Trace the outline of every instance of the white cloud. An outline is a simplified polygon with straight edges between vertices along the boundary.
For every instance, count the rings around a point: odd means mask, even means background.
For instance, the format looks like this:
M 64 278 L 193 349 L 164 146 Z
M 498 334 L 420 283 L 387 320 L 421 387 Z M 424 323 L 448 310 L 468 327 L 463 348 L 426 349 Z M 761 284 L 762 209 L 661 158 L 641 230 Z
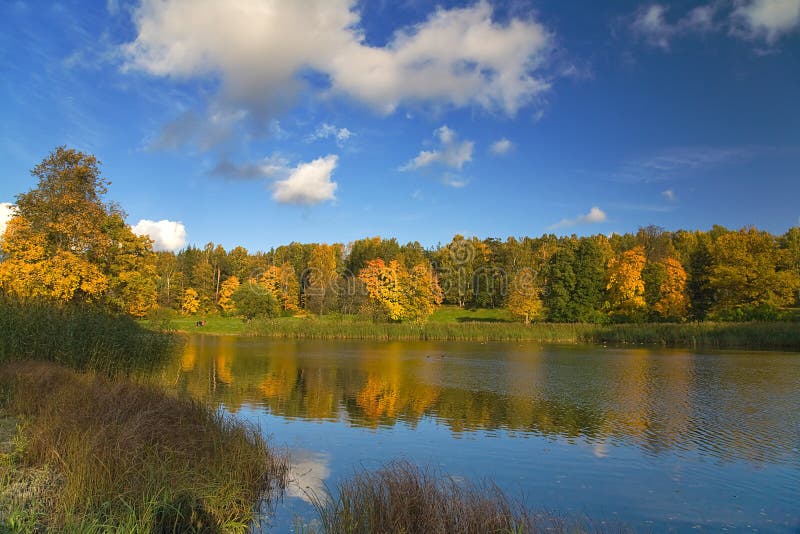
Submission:
M 591 224 L 603 222 L 607 219 L 606 213 L 597 206 L 591 208 L 589 212 L 583 215 L 570 219 L 566 218 L 546 228 L 549 230 L 554 230 L 562 228 L 570 227 L 581 224 Z
M 337 155 L 328 155 L 328 156 L 316 159 L 307 163 L 300 163 L 292 170 L 287 178 L 274 183 L 272 197 L 277 203 L 288 204 L 312 205 L 335 199 L 335 194 L 338 184 L 331 180 L 332 174 L 337 165 L 338 159 Z
M 692 33 L 698 34 L 726 29 L 731 35 L 747 39 L 763 39 L 769 44 L 773 44 L 782 36 L 800 27 L 800 0 L 736 0 L 728 3 L 713 2 L 695 7 L 684 15 L 669 21 L 668 16 L 669 7 L 661 4 L 652 4 L 640 9 L 634 14 L 631 26 L 633 32 L 651 44 L 667 50 L 674 38 Z
M 153 241 L 153 249 L 159 251 L 170 251 L 174 252 L 183 248 L 186 243 L 186 230 L 184 225 L 180 222 L 165 220 L 156 221 L 143 219 L 131 228 L 136 235 L 148 235 Z
M 633 19 L 632 28 L 633 32 L 646 40 L 652 45 L 665 49 L 669 49 L 671 40 L 676 36 L 692 32 L 700 33 L 712 30 L 714 26 L 714 17 L 716 13 L 715 5 L 699 6 L 691 10 L 684 16 L 673 22 L 667 20 L 668 7 L 660 4 L 652 4 L 638 10 Z
M 472 155 L 474 147 L 474 142 L 467 140 L 463 141 L 459 141 L 456 132 L 444 125 L 433 132 L 438 139 L 440 145 L 438 149 L 429 151 L 422 150 L 416 157 L 400 168 L 402 171 L 414 170 L 436 164 L 460 170 L 464 165 L 472 160 Z
M 675 193 L 673 189 L 668 189 L 663 191 L 662 190 L 661 194 L 666 200 L 670 202 L 673 202 L 678 199 Z
M 15 214 L 16 209 L 14 205 L 10 203 L 4 202 L 0 204 L 0 238 L 1 240 L 4 233 L 8 222 Z
M 514 146 L 512 142 L 506 138 L 503 138 L 498 140 L 491 144 L 490 148 L 490 152 L 495 155 L 503 155 L 509 152 Z
M 554 40 L 552 34 L 530 16 L 497 23 L 491 3 L 483 0 L 466 8 L 437 9 L 419 24 L 397 30 L 383 47 L 366 43 L 357 0 L 270 0 L 143 0 L 134 13 L 136 39 L 122 47 L 127 68 L 175 79 L 208 78 L 221 81 L 220 91 L 212 106 L 226 107 L 229 114 L 245 109 L 249 118 L 264 121 L 290 105 L 305 86 L 302 73 L 311 71 L 324 75 L 329 83 L 324 92 L 353 98 L 382 113 L 390 113 L 402 104 L 415 103 L 461 107 L 475 106 L 512 115 L 551 87 L 545 71 Z
M 742 33 L 747 37 L 758 38 L 763 37 L 769 44 L 773 43 L 783 35 L 792 31 L 800 26 L 800 0 L 753 0 L 748 2 L 740 2 L 732 16 L 734 23 L 733 33 Z
M 442 183 L 451 187 L 456 188 L 461 188 L 467 185 L 469 182 L 468 180 L 458 175 L 451 173 L 445 173 L 442 177 Z
M 339 128 L 333 124 L 323 123 L 310 135 L 306 138 L 308 142 L 312 142 L 318 140 L 332 138 L 336 141 L 337 145 L 341 147 L 355 134 L 347 128 Z

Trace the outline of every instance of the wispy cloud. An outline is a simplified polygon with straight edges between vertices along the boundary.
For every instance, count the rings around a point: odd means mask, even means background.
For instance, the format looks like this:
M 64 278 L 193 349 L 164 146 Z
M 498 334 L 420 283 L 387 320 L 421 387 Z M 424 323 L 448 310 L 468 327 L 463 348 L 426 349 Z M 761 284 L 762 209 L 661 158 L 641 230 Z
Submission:
M 209 173 L 210 175 L 223 177 L 227 179 L 236 180 L 256 180 L 266 178 L 278 179 L 289 174 L 289 160 L 279 154 L 274 154 L 254 163 L 243 163 L 237 164 L 228 159 L 221 159 Z
M 474 142 L 467 140 L 459 141 L 456 132 L 451 129 L 448 126 L 444 125 L 434 132 L 439 142 L 439 146 L 437 149 L 428 151 L 424 150 L 411 160 L 400 168 L 401 171 L 407 171 L 419 169 L 436 164 L 447 167 L 460 170 L 464 165 L 472 160 L 472 155 L 474 147 Z
M 509 139 L 505 138 L 501 138 L 490 145 L 490 152 L 494 155 L 504 155 L 511 151 L 514 147 L 514 145 Z
M 572 218 L 565 218 L 554 224 L 550 225 L 547 229 L 549 231 L 570 227 L 582 224 L 593 224 L 603 222 L 607 219 L 606 213 L 598 207 L 595 206 L 590 209 L 588 213 Z
M 662 190 L 661 194 L 663 198 L 670 202 L 674 202 L 678 199 L 673 189 L 667 189 L 663 191 Z
M 749 40 L 760 40 L 772 46 L 782 37 L 800 28 L 800 0 L 738 0 L 734 2 L 722 2 L 712 1 L 683 13 L 675 14 L 668 4 L 652 3 L 637 10 L 630 19 L 630 28 L 633 33 L 652 45 L 669 51 L 673 39 L 692 34 L 702 34 L 710 32 L 725 32 L 734 37 Z
M 355 135 L 352 131 L 347 128 L 325 123 L 319 125 L 315 131 L 306 138 L 306 142 L 313 142 L 319 140 L 333 138 L 339 147 L 343 147 L 347 141 Z
M 616 171 L 611 174 L 612 179 L 625 182 L 636 183 L 656 182 L 671 178 L 678 178 L 684 175 L 691 174 L 703 169 L 716 168 L 752 159 L 768 150 L 762 147 L 744 146 L 742 147 L 695 147 L 673 148 L 645 157 L 633 159 L 625 163 Z

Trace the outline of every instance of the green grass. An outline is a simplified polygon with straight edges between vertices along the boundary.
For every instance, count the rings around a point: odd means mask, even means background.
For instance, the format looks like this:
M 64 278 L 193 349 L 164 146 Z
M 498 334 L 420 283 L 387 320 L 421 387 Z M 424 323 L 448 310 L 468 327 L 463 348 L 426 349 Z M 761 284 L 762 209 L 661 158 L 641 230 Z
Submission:
M 37 530 L 83 532 L 245 532 L 254 517 L 256 504 L 271 491 L 284 486 L 287 466 L 283 457 L 274 453 L 264 441 L 259 430 L 197 402 L 172 396 L 154 386 L 92 373 L 77 373 L 50 362 L 14 362 L 0 367 L 0 382 L 5 388 L 4 410 L 24 424 L 19 432 L 14 456 L 6 455 L 0 470 L 0 524 L 13 531 Z
M 91 369 L 113 372 L 153 368 L 166 360 L 175 345 L 175 338 L 165 333 L 148 329 L 130 317 L 113 315 L 97 307 L 82 305 L 59 306 L 43 302 L 22 303 L 0 296 L 0 363 L 9 361 L 34 359 L 52 361 L 77 369 Z
M 236 317 L 208 316 L 204 327 L 194 326 L 199 317 L 181 317 L 173 320 L 172 327 L 185 332 L 244 335 L 289 339 L 391 340 L 405 341 L 420 340 L 443 341 L 531 341 L 549 343 L 583 343 L 624 345 L 635 344 L 688 348 L 779 350 L 800 351 L 800 325 L 792 322 L 704 323 L 659 323 L 602 325 L 571 323 L 535 323 L 528 325 L 510 319 L 505 310 L 462 310 L 450 307 L 444 307 L 437 311 L 426 325 L 420 326 L 409 323 L 377 323 L 361 319 L 356 316 L 289 317 L 255 320 L 247 323 Z

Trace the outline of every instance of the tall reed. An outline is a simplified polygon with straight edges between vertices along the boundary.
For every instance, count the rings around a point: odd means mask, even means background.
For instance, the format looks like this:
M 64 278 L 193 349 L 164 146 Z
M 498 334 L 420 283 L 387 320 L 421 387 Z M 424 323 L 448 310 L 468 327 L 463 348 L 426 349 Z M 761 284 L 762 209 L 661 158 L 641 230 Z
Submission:
M 110 372 L 152 368 L 162 362 L 170 354 L 176 338 L 165 333 L 146 329 L 132 318 L 113 314 L 98 307 L 76 304 L 61 306 L 46 302 L 20 302 L 0 295 L 0 362 L 15 360 L 35 359 L 52 361 L 77 369 L 92 369 Z

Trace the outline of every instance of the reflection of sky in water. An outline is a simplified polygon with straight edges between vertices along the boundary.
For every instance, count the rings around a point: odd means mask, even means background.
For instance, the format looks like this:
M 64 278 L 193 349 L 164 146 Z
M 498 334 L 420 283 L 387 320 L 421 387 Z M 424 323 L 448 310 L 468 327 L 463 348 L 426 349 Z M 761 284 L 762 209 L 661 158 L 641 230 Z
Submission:
M 620 520 L 637 528 L 690 530 L 694 526 L 742 529 L 748 525 L 769 531 L 786 531 L 800 526 L 800 463 L 798 419 L 800 360 L 796 355 L 697 355 L 676 351 L 616 350 L 508 345 L 446 344 L 271 343 L 263 341 L 203 338 L 190 348 L 170 382 L 196 396 L 219 399 L 233 412 L 260 425 L 276 445 L 290 450 L 294 480 L 274 519 L 275 525 L 292 526 L 295 516 L 312 517 L 307 491 L 321 492 L 360 467 L 375 468 L 392 459 L 403 458 L 476 480 L 491 477 L 505 490 L 534 506 L 600 519 Z M 446 358 L 428 358 L 428 354 L 446 351 Z

